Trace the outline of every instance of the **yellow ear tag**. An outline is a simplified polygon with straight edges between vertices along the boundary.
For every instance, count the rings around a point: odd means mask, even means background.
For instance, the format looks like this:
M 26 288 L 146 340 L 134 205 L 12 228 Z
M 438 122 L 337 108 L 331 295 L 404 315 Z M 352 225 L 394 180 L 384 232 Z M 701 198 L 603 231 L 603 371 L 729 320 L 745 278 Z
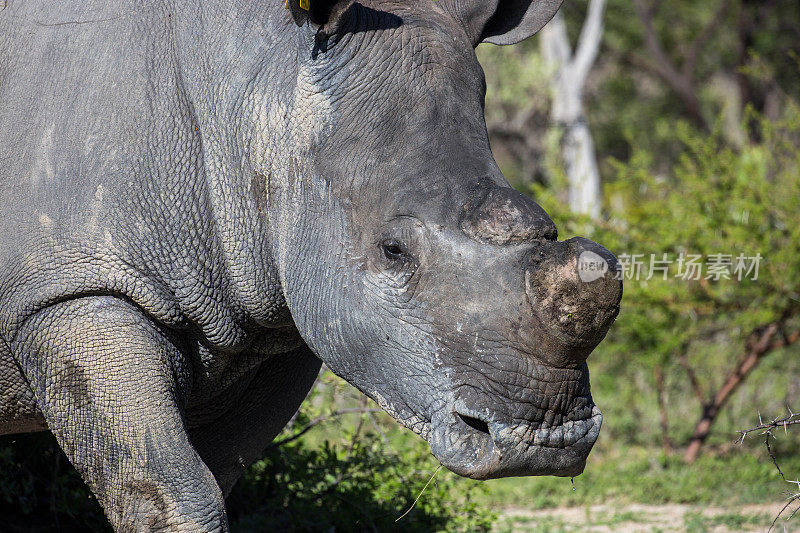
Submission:
M 310 0 L 300 0 L 300 8 L 304 10 L 308 11 L 310 7 Z M 284 8 L 289 9 L 289 0 L 286 0 Z

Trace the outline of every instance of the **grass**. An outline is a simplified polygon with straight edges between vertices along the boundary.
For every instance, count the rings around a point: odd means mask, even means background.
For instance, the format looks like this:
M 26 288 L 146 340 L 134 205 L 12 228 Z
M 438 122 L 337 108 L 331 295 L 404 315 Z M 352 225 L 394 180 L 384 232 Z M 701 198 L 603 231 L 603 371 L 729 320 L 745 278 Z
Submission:
M 667 524 L 657 524 L 652 522 L 652 517 L 640 512 L 614 511 L 599 513 L 589 516 L 588 509 L 585 523 L 566 520 L 556 515 L 530 517 L 522 516 L 503 517 L 497 523 L 495 529 L 497 533 L 529 532 L 534 533 L 579 532 L 590 528 L 594 530 L 613 531 L 624 524 L 631 526 L 640 531 L 681 531 L 689 533 L 701 533 L 713 531 L 743 531 L 766 530 L 774 519 L 765 513 L 755 514 L 726 513 L 707 516 L 698 511 L 689 512 Z
M 482 503 L 494 507 L 518 507 L 529 509 L 634 503 L 651 504 L 682 503 L 726 506 L 778 502 L 787 488 L 768 459 L 746 449 L 725 455 L 703 456 L 693 465 L 686 465 L 677 457 L 666 458 L 655 452 L 642 448 L 626 448 L 623 453 L 602 457 L 590 457 L 585 473 L 574 480 L 575 491 L 569 479 L 545 477 L 535 478 L 510 478 L 488 481 Z M 781 465 L 785 472 L 800 472 L 800 457 L 782 457 Z
M 665 456 L 658 445 L 658 429 L 642 423 L 658 414 L 648 411 L 625 410 L 634 400 L 614 401 L 613 396 L 620 393 L 616 383 L 597 379 L 596 384 L 598 403 L 603 405 L 607 414 L 604 430 L 588 461 L 585 472 L 571 482 L 569 478 L 507 478 L 479 483 L 442 471 L 432 485 L 450 483 L 456 494 L 471 486 L 476 486 L 468 503 L 500 514 L 494 531 L 583 531 L 587 526 L 613 531 L 623 524 L 647 531 L 766 530 L 774 517 L 760 506 L 781 503 L 789 486 L 781 480 L 759 438 L 748 439 L 743 445 L 729 445 L 736 437 L 735 428 L 747 427 L 752 421 L 743 415 L 724 417 L 704 453 L 693 466 L 684 464 L 679 454 Z M 368 431 L 379 430 L 387 446 L 383 452 L 406 457 L 410 450 L 416 450 L 417 458 L 428 457 L 426 464 L 414 463 L 421 479 L 427 480 L 437 464 L 429 455 L 428 447 L 420 438 L 401 428 L 384 413 L 372 413 L 364 427 Z M 303 438 L 309 446 L 322 446 L 326 442 L 347 443 L 363 415 L 350 414 L 317 427 Z M 781 466 L 789 479 L 800 475 L 800 455 L 796 454 L 799 434 L 790 433 L 772 442 Z M 368 404 L 349 387 L 331 388 L 321 395 L 320 405 L 360 406 Z M 693 421 L 696 414 L 688 407 L 684 415 L 672 417 L 673 423 Z M 660 510 L 628 508 L 637 505 L 664 507 Z M 744 505 L 759 506 L 746 512 L 738 508 Z M 680 432 L 674 437 L 677 443 L 685 442 Z M 526 517 L 526 511 L 542 511 Z M 706 512 L 705 507 L 717 507 L 713 512 Z M 663 516 L 663 512 L 675 512 L 674 516 Z M 763 392 L 775 392 L 765 386 Z M 789 526 L 800 522 L 796 517 Z M 754 399 L 745 404 L 759 404 Z
M 747 529 L 759 528 L 768 529 L 774 518 L 774 517 L 764 514 L 746 515 L 735 513 L 726 513 L 713 516 L 703 516 L 701 513 L 686 513 L 683 520 L 684 526 L 684 530 L 689 533 L 699 533 L 713 530 L 717 527 L 722 526 L 731 531 L 739 531 Z
M 526 531 L 548 533 L 575 530 L 575 526 L 570 526 L 560 519 L 556 517 L 535 518 L 516 517 L 512 518 L 501 519 L 496 525 L 495 530 L 499 533 L 510 533 L 523 530 Z

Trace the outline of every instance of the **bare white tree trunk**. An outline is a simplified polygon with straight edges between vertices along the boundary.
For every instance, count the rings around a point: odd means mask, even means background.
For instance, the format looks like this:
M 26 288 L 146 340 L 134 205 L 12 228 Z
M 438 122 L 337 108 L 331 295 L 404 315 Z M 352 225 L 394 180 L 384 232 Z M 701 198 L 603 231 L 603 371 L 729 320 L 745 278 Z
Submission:
M 574 54 L 567 33 L 563 15 L 559 12 L 540 32 L 543 57 L 555 71 L 550 85 L 552 89 L 552 104 L 551 119 L 563 129 L 562 148 L 561 155 L 568 181 L 570 208 L 575 212 L 589 215 L 594 218 L 599 217 L 601 204 L 600 181 L 593 141 L 586 120 L 583 105 L 583 95 L 586 78 L 597 56 L 602 37 L 605 0 L 591 0 L 581 32 L 577 48 Z

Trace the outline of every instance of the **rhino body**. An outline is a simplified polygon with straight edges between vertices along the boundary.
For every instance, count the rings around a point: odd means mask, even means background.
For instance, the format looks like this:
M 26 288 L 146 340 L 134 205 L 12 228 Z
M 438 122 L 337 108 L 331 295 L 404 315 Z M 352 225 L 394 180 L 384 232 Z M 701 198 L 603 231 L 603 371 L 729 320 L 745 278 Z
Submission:
M 489 2 L 310 1 L 310 7 L 259 0 L 204 2 L 6 0 L 0 18 L 0 434 L 50 430 L 118 529 L 226 531 L 224 495 L 297 410 L 323 362 L 372 398 L 400 422 L 428 440 L 436 457 L 456 473 L 480 479 L 511 475 L 580 474 L 602 420 L 590 397 L 586 358 L 616 317 L 622 286 L 611 274 L 583 284 L 576 273 L 577 257 L 588 251 L 615 268 L 613 255 L 585 238 L 559 242 L 552 221 L 536 203 L 509 188 L 491 156 L 483 116 L 484 84 L 473 49 L 481 41 L 508 45 L 535 33 L 554 13 L 561 1 Z

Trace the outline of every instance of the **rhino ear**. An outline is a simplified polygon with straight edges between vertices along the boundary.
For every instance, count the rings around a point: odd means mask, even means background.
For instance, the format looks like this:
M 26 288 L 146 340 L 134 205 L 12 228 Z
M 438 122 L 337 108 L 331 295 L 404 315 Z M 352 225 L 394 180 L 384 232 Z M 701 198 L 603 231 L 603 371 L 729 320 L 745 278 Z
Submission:
M 555 15 L 564 0 L 440 0 L 436 2 L 448 13 L 461 23 L 475 47 L 483 41 L 499 45 L 507 45 L 519 42 L 535 34 Z
M 302 26 L 307 22 L 319 27 L 328 26 L 336 26 L 343 15 L 356 0 L 286 0 L 286 7 L 290 10 L 295 22 L 298 26 Z

